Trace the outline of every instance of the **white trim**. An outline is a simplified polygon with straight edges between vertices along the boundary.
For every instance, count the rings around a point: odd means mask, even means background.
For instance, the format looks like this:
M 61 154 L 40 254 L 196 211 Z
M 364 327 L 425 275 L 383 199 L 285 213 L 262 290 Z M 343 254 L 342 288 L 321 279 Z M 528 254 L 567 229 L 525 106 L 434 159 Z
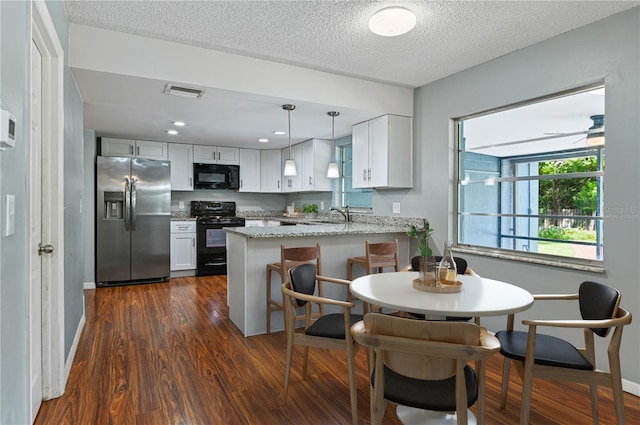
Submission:
M 43 0 L 33 0 L 31 24 L 32 39 L 36 40 L 43 56 L 42 71 L 43 79 L 48 79 L 47 90 L 42 92 L 42 146 L 43 204 L 43 210 L 47 212 L 43 217 L 42 239 L 55 247 L 54 254 L 43 258 L 42 317 L 42 361 L 43 395 L 44 400 L 57 397 L 63 394 L 66 381 L 64 366 L 64 175 L 63 149 L 64 145 L 64 93 L 63 84 L 64 62 L 64 52 L 46 5 Z
M 83 314 L 76 330 L 75 336 L 71 346 L 70 351 L 65 363 L 64 374 L 64 381 L 66 382 L 69 376 L 71 367 L 72 367 L 75 356 L 79 343 L 80 338 L 86 322 L 86 316 Z
M 94 282 L 84 282 L 83 285 L 83 290 L 87 290 L 96 289 L 96 283 Z
M 640 397 L 640 383 L 637 383 L 629 380 L 623 379 L 622 378 L 622 382 L 623 390 L 626 392 L 634 395 Z

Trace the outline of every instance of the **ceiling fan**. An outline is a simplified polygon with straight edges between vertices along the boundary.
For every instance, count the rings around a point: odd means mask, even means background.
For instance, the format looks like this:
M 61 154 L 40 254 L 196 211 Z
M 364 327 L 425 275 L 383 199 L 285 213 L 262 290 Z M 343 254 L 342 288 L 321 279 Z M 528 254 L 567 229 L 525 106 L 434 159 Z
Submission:
M 587 145 L 594 146 L 599 146 L 604 145 L 604 114 L 591 115 L 590 118 L 593 122 L 593 124 L 589 129 L 585 131 L 566 133 L 542 133 L 549 136 L 548 138 L 573 136 L 576 135 L 584 135 L 584 136 L 571 143 L 575 144 L 586 139 L 587 141 Z M 543 140 L 547 138 L 542 138 L 539 140 Z

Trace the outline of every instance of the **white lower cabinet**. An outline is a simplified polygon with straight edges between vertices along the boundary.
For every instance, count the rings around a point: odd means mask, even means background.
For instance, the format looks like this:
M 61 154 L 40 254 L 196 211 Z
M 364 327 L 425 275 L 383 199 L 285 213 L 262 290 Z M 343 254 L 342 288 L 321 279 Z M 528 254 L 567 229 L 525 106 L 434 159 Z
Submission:
M 170 244 L 170 267 L 171 271 L 195 270 L 197 266 L 196 259 L 196 221 L 171 221 Z

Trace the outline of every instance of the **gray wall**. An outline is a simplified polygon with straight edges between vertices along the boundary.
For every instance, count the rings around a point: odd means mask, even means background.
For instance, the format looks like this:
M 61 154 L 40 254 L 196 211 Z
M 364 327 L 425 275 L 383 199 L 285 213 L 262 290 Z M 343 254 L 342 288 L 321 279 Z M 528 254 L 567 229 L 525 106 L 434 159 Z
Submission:
M 26 423 L 26 396 L 28 387 L 26 354 L 27 336 L 26 318 L 27 274 L 27 206 L 28 202 L 27 181 L 28 164 L 27 139 L 29 135 L 27 89 L 27 63 L 29 48 L 27 36 L 29 32 L 28 2 L 0 2 L 0 31 L 1 35 L 0 58 L 1 74 L 0 93 L 3 108 L 9 109 L 16 118 L 16 147 L 0 153 L 0 197 L 2 201 L 1 211 L 4 219 L 5 194 L 16 194 L 16 233 L 11 236 L 1 236 L 2 253 L 0 263 L 0 423 Z
M 422 87 L 416 90 L 414 123 L 416 188 L 406 193 L 377 191 L 373 212 L 378 213 L 397 198 L 403 199 L 403 216 L 426 216 L 436 231 L 433 238 L 439 248 L 455 220 L 450 196 L 455 181 L 453 174 L 454 149 L 452 119 L 470 114 L 604 80 L 606 85 L 605 107 L 607 119 L 606 169 L 604 181 L 605 199 L 605 274 L 592 273 L 485 257 L 468 255 L 471 266 L 479 274 L 515 283 L 534 293 L 559 292 L 576 292 L 580 282 L 587 280 L 599 281 L 616 287 L 623 295 L 623 305 L 637 317 L 640 313 L 640 216 L 639 163 L 640 152 L 640 7 L 556 37 Z M 637 355 L 640 350 L 640 321 L 636 320 L 624 331 L 622 348 L 623 378 L 638 385 L 640 378 Z M 560 305 L 552 303 L 544 307 L 535 307 L 519 316 L 524 317 L 555 317 L 563 310 Z M 483 319 L 483 324 L 494 330 L 504 328 L 505 322 L 502 318 Z M 598 363 L 606 366 L 606 351 L 598 342 Z M 581 344 L 580 333 L 571 340 Z
M 29 134 L 28 117 L 29 106 L 28 84 L 29 66 L 30 3 L 21 1 L 10 2 L 2 1 L 0 5 L 0 95 L 3 107 L 8 108 L 17 118 L 16 147 L 0 153 L 0 194 L 3 212 L 5 194 L 16 194 L 16 234 L 6 237 L 0 235 L 2 254 L 0 261 L 0 424 L 23 424 L 28 422 L 27 394 L 29 381 L 27 367 L 27 309 L 28 267 L 26 262 L 28 245 L 28 189 L 29 155 L 27 143 Z M 65 119 L 64 137 L 65 187 L 65 281 L 64 285 L 65 331 L 65 356 L 68 355 L 78 324 L 83 314 L 82 276 L 83 272 L 83 259 L 82 236 L 76 225 L 81 222 L 79 202 L 82 198 L 82 101 L 69 69 L 65 66 L 64 79 L 64 97 Z M 66 12 L 61 1 L 51 1 L 47 4 L 63 47 L 67 52 L 68 40 Z

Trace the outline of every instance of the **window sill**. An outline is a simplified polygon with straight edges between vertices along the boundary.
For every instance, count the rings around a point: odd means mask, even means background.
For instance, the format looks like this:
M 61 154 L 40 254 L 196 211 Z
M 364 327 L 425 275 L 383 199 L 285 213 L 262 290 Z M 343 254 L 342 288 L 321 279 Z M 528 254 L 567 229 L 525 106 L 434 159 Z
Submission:
M 605 269 L 603 265 L 582 264 L 578 263 L 568 262 L 564 260 L 557 260 L 512 254 L 502 252 L 492 251 L 475 248 L 457 246 L 453 248 L 453 252 L 458 252 L 482 256 L 509 260 L 562 268 L 597 273 L 605 273 Z

